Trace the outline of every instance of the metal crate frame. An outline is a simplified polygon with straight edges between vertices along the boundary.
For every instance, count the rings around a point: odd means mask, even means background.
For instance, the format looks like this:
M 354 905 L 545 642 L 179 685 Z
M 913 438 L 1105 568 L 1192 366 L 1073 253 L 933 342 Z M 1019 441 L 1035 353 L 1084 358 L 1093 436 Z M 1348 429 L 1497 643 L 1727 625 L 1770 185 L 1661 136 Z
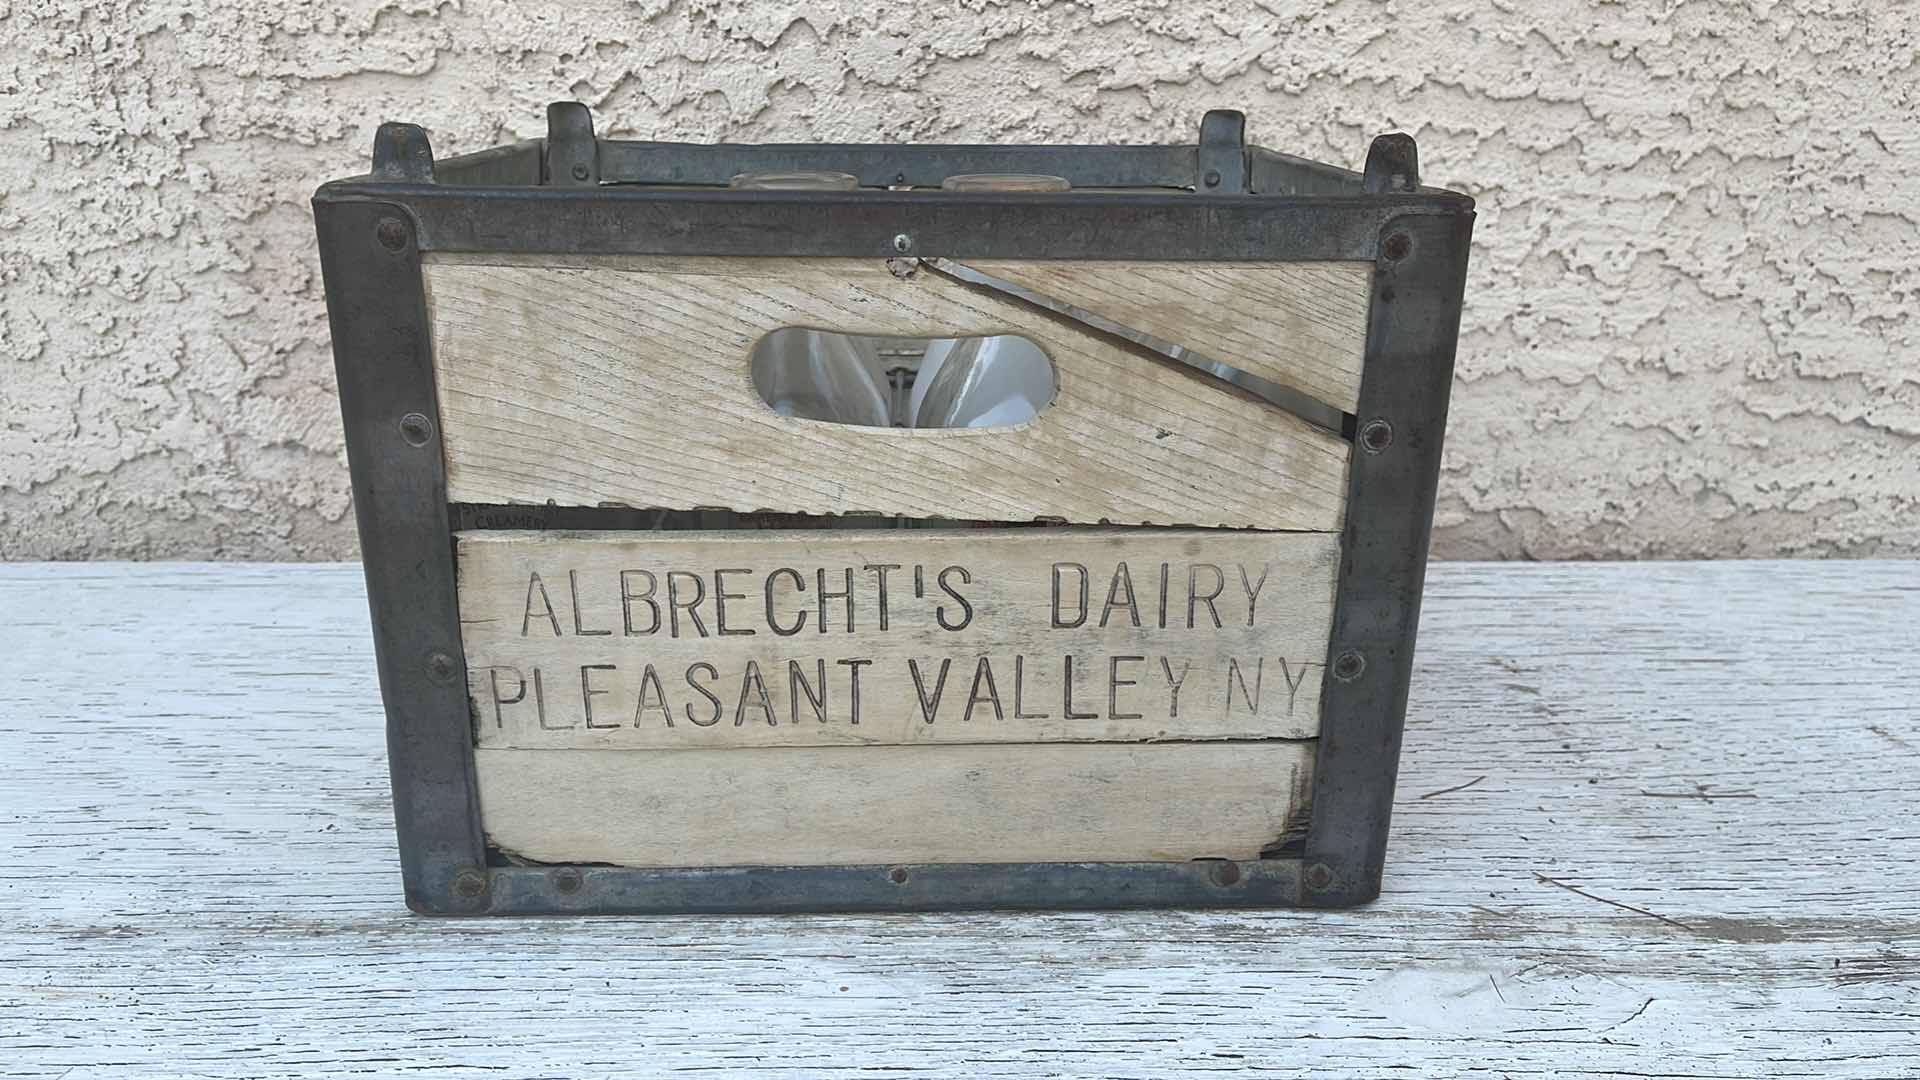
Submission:
M 548 137 L 435 162 L 424 130 L 400 123 L 379 128 L 371 175 L 324 184 L 313 199 L 382 695 L 405 898 L 412 910 L 434 914 L 618 913 L 1359 905 L 1379 895 L 1474 213 L 1469 197 L 1420 185 L 1414 141 L 1401 134 L 1376 138 L 1361 174 L 1246 145 L 1240 113 L 1209 112 L 1195 146 L 692 145 L 598 140 L 583 105 L 551 106 Z M 1375 264 L 1358 410 L 1342 426 L 1354 443 L 1310 818 L 1303 849 L 1245 862 L 944 864 L 664 869 L 492 866 L 480 823 L 447 491 L 421 268 L 423 252 L 1174 260 L 1368 260 Z M 735 172 L 822 168 L 855 173 L 868 191 L 728 190 Z M 1069 178 L 1077 190 L 1057 194 L 925 191 L 953 173 L 1046 173 Z

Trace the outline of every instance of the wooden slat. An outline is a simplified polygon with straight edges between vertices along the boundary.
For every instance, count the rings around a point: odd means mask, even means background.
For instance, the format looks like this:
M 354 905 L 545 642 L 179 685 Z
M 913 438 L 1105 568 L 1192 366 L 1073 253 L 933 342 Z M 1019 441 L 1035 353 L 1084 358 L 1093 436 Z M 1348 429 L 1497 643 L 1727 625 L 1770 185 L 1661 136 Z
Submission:
M 1357 407 L 1374 264 L 1362 261 L 1303 263 L 1222 263 L 965 260 L 966 266 L 1307 394 L 1349 414 Z
M 1315 736 L 1340 543 L 1328 534 L 1029 528 L 1024 529 L 659 533 L 466 532 L 458 536 L 459 601 L 478 745 L 497 748 L 658 748 L 1309 737 Z
M 618 503 L 683 509 L 708 506 L 818 513 L 862 512 L 1017 521 L 1049 517 L 1080 523 L 1145 523 L 1336 531 L 1341 525 L 1348 445 L 1337 437 L 1181 367 L 985 289 L 924 272 L 899 280 L 880 259 L 574 258 L 571 265 L 497 265 L 498 257 L 433 256 L 425 265 L 451 499 L 470 502 Z M 1014 429 L 902 431 L 844 426 L 778 416 L 754 392 L 748 352 L 762 335 L 786 325 L 898 337 L 1019 333 L 1039 343 L 1057 364 L 1059 396 L 1037 419 Z
M 1251 859 L 1305 821 L 1313 742 L 843 747 L 633 752 L 614 750 L 475 750 L 483 823 L 492 842 L 511 854 L 545 862 L 601 862 L 627 866 L 826 865 L 903 862 L 1178 861 L 1206 857 Z

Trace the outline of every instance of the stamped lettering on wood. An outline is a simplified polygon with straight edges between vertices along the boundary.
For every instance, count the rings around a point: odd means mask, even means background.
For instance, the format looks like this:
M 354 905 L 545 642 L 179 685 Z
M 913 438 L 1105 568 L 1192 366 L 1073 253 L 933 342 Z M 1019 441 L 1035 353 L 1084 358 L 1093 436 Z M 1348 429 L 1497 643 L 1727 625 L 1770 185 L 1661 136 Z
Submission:
M 458 535 L 459 595 L 476 741 L 481 748 L 699 748 L 824 745 L 1309 738 L 1315 736 L 1339 545 L 1333 534 L 1129 529 L 748 532 L 739 534 L 466 532 Z

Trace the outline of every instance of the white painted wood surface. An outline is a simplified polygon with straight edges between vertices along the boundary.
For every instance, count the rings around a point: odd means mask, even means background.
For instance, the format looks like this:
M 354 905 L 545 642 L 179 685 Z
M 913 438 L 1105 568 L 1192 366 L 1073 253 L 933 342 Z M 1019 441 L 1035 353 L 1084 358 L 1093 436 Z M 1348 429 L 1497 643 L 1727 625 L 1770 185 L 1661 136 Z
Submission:
M 493 255 L 435 255 L 423 263 L 451 500 L 483 503 L 544 502 L 831 513 L 867 512 L 1016 522 L 1051 517 L 1082 524 L 1183 524 L 1276 530 L 1339 531 L 1343 517 L 1349 444 L 1338 436 L 1194 371 L 989 290 L 927 271 L 896 279 L 885 260 L 539 256 L 539 263 Z M 765 334 L 790 326 L 905 337 L 1020 334 L 1040 345 L 1055 362 L 1057 397 L 1037 418 L 1009 428 L 904 430 L 851 426 L 780 416 L 753 389 L 750 350 Z M 1275 288 L 1337 289 L 1360 283 L 1287 276 Z
M 0 762 L 0 1075 L 38 1078 L 400 1076 L 595 1077 L 637 1075 L 1183 1076 L 1187 1075 L 1483 1077 L 1613 1076 L 1896 1077 L 1920 1073 L 1920 563 L 1436 565 L 1430 577 L 1385 897 L 1361 911 L 433 921 L 401 908 L 388 811 L 382 727 L 357 567 L 1 565 Z

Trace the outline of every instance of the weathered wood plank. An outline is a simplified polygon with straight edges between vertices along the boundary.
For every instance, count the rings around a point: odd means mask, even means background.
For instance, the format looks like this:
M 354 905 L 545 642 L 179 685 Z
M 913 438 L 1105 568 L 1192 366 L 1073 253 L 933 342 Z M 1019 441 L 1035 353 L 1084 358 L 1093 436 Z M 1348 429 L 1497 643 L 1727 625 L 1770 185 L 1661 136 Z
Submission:
M 436 255 L 425 262 L 450 499 L 471 502 L 600 503 L 684 509 L 707 506 L 817 513 L 865 512 L 1007 521 L 1052 517 L 1077 523 L 1170 524 L 1337 532 L 1341 524 L 1349 446 L 1338 438 L 1219 383 L 986 289 L 924 271 L 902 281 L 879 259 L 788 260 L 663 258 L 575 259 L 564 265 L 504 265 L 494 257 Z M 897 430 L 853 427 L 778 416 L 756 394 L 749 375 L 749 349 L 766 332 L 795 325 L 852 333 L 903 336 L 1022 334 L 1042 345 L 1057 365 L 1057 400 L 1032 422 L 1010 429 Z
M 1032 528 L 1024 529 L 654 533 L 466 532 L 456 539 L 462 631 L 479 746 L 500 748 L 651 748 L 1312 737 L 1316 732 L 1340 540 L 1328 534 Z
M 1912 562 L 1436 565 L 1429 574 L 1384 897 L 1361 911 L 426 920 L 401 907 L 377 688 L 358 566 L 0 564 L 0 604 L 9 614 L 0 715 L 0 1072 L 30 1080 L 616 1075 L 707 1071 L 830 1080 L 857 1070 L 929 1077 L 1167 1076 L 1243 1070 L 1265 1076 L 1887 1077 L 1920 1075 L 1916 959 L 1920 954 L 1920 813 L 1920 567 Z
M 1347 413 L 1357 409 L 1373 273 L 1371 262 L 1260 263 L 1096 262 L 968 259 L 968 267 L 1269 380 L 1298 389 Z
M 1177 861 L 1206 857 L 1249 859 L 1301 826 L 1310 795 L 1311 741 L 1271 741 L 1255 743 L 1053 744 L 770 748 L 641 752 L 614 750 L 475 750 L 483 822 L 491 841 L 508 852 L 537 861 L 603 863 L 628 866 L 881 864 L 894 862 Z

